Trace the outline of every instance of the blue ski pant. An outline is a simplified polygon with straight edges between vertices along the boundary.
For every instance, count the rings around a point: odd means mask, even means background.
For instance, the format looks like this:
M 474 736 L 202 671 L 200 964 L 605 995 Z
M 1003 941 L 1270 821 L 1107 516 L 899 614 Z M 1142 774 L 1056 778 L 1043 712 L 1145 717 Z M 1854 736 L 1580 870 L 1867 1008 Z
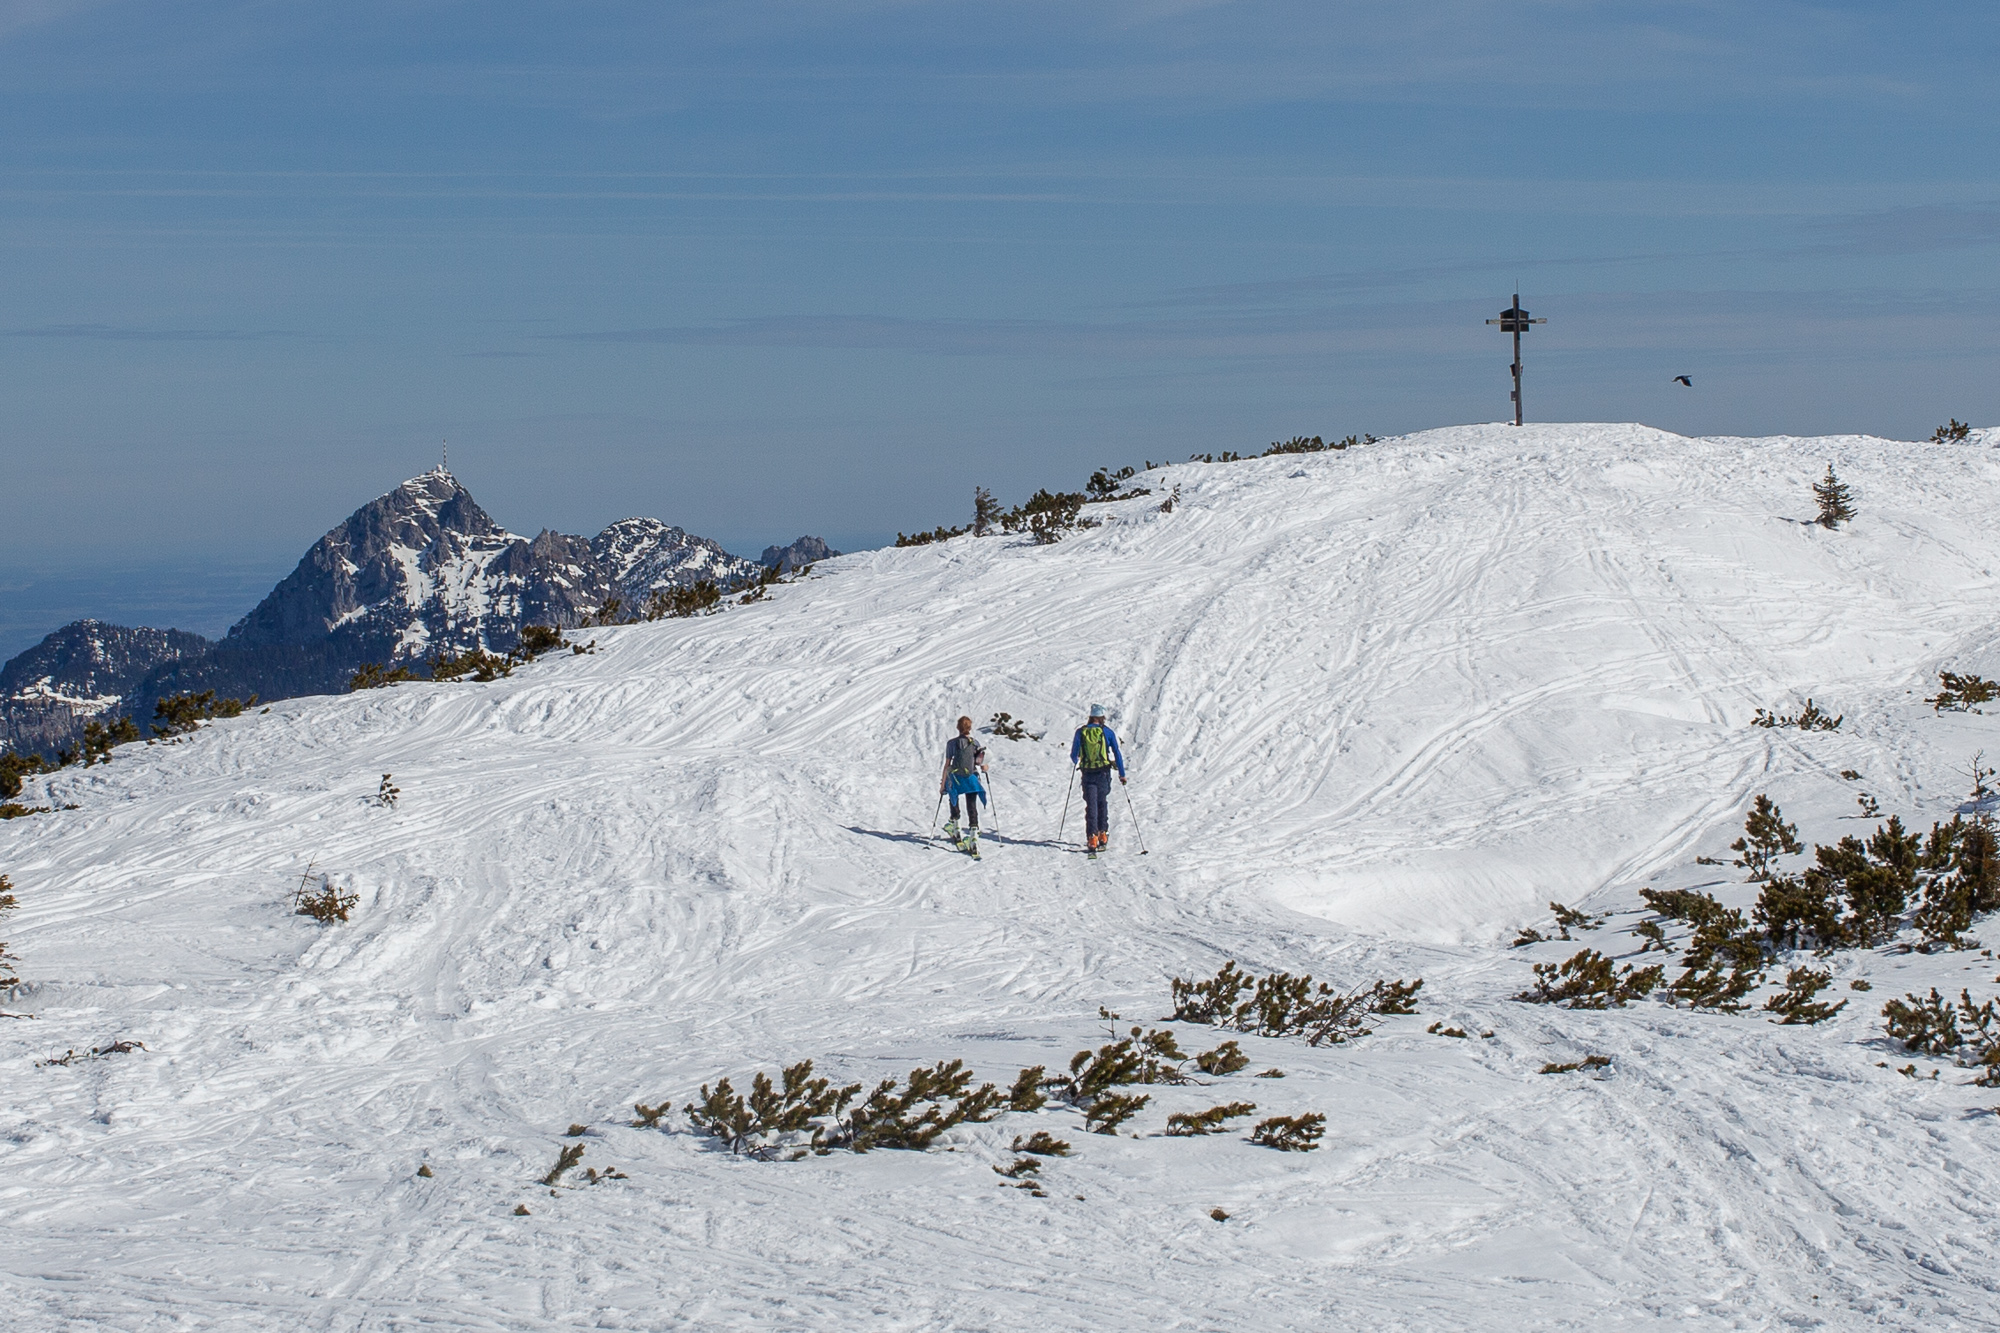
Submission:
M 1099 770 L 1082 770 L 1081 779 L 1087 836 L 1108 832 L 1108 815 L 1109 795 L 1114 775 L 1114 769 L 1106 768 Z

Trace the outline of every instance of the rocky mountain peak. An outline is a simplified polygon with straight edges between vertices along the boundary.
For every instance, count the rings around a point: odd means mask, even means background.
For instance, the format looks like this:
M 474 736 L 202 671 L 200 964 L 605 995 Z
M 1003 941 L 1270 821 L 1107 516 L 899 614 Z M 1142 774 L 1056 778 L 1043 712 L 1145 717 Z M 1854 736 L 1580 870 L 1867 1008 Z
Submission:
M 787 546 L 768 546 L 763 552 L 759 562 L 763 566 L 783 573 L 841 555 L 821 538 L 808 535 L 799 538 Z

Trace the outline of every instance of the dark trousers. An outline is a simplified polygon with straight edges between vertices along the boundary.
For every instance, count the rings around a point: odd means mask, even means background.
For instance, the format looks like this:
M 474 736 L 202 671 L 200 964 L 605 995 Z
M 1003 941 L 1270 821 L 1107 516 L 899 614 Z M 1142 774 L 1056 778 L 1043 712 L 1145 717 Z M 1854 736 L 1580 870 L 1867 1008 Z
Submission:
M 970 792 L 965 795 L 966 817 L 968 825 L 973 828 L 979 827 L 979 795 Z M 951 821 L 957 822 L 960 815 L 960 799 L 956 794 L 948 797 Z
M 1099 770 L 1083 770 L 1081 777 L 1087 836 L 1108 832 L 1108 804 L 1114 769 L 1107 768 Z

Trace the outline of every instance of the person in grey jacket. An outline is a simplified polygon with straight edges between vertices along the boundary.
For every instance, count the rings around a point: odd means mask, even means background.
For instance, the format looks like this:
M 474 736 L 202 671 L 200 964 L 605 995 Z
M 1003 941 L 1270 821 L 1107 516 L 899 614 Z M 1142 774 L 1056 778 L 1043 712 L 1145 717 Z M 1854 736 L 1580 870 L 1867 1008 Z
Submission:
M 976 848 L 979 823 L 979 804 L 988 798 L 982 775 L 987 772 L 986 749 L 972 736 L 973 722 L 968 715 L 957 720 L 957 735 L 948 741 L 940 791 L 949 798 L 950 819 L 945 828 L 947 838 L 955 843 L 961 841 L 959 827 L 961 796 L 965 802 L 966 833 L 963 841 Z

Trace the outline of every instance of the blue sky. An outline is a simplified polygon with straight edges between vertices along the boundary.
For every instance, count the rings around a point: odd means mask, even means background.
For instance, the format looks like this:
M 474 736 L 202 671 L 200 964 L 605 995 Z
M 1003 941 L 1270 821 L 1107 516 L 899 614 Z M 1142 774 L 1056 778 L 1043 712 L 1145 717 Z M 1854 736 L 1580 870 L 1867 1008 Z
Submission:
M 502 524 L 586 533 L 633 513 L 674 521 L 747 553 L 809 531 L 851 548 L 963 517 L 976 483 L 1011 501 L 1042 485 L 1075 487 L 1093 466 L 1259 447 L 1296 433 L 1398 432 L 1506 414 L 1506 340 L 1483 324 L 1516 286 L 1547 325 L 1530 336 L 1527 410 L 1543 420 L 1639 420 L 1688 433 L 1928 433 L 1948 417 L 2000 423 L 1995 63 L 2000 8 L 1972 3 L 956 3 L 172 3 L 0 0 L 0 466 L 0 652 L 85 611 L 217 631 L 229 620 L 202 571 L 265 586 L 356 505 L 431 464 L 449 436 L 455 470 Z

